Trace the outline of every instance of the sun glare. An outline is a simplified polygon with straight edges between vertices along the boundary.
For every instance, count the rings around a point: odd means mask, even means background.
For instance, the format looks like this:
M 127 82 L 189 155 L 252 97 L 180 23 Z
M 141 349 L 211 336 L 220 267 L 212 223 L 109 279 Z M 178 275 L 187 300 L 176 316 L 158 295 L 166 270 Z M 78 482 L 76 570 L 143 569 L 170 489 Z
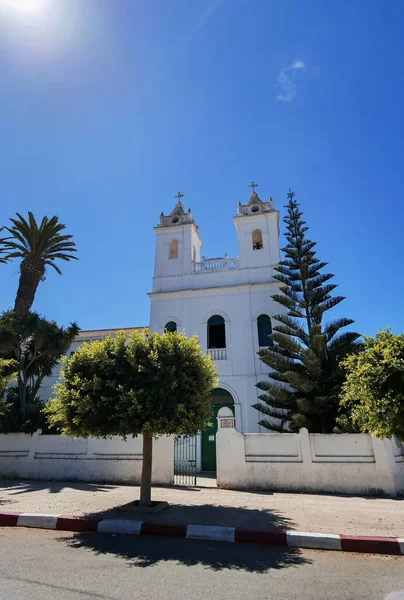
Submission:
M 36 12 L 40 10 L 43 4 L 43 0 L 0 0 L 0 7 L 6 7 L 17 12 L 24 13 Z

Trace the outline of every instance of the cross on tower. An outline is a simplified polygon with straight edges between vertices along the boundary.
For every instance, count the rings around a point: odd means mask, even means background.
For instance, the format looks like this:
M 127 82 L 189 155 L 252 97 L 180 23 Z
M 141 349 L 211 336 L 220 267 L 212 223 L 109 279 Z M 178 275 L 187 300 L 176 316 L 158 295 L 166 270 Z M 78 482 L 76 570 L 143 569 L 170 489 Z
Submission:
M 252 188 L 252 193 L 255 193 L 255 188 L 258 187 L 258 184 L 255 184 L 253 180 L 250 185 L 248 187 Z
M 181 202 L 181 199 L 184 195 L 179 192 L 178 193 L 178 194 L 174 197 L 178 199 L 178 202 Z

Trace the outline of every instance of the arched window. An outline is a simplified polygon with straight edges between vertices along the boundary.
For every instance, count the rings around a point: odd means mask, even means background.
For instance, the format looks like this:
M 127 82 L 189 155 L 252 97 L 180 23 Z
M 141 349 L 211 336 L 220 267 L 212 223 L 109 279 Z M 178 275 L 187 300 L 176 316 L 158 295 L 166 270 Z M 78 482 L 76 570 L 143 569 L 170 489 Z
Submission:
M 166 323 L 165 328 L 164 328 L 166 333 L 176 333 L 177 331 L 177 326 L 176 322 L 172 321 Z
M 178 257 L 178 240 L 174 239 L 172 239 L 171 241 L 170 239 L 169 250 L 169 259 L 177 259 Z
M 234 400 L 232 395 L 228 391 L 224 389 L 219 387 L 220 388 L 214 388 L 211 392 L 211 400 L 212 404 L 234 404 Z
M 262 234 L 261 230 L 257 229 L 252 232 L 252 242 L 253 250 L 258 250 L 263 248 L 263 243 Z
M 210 317 L 207 323 L 207 331 L 208 349 L 222 349 L 226 348 L 225 322 L 223 317 L 219 315 L 215 315 Z
M 259 347 L 264 347 L 273 346 L 273 341 L 268 337 L 272 332 L 271 318 L 267 315 L 263 314 L 258 317 L 257 321 L 258 337 L 259 343 Z

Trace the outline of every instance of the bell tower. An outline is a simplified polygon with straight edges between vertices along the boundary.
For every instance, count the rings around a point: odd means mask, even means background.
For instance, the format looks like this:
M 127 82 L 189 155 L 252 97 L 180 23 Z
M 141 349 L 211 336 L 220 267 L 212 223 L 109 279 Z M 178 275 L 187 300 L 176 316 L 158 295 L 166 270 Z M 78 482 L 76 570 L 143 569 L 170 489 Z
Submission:
M 258 185 L 253 182 L 249 186 L 252 190 L 247 202 L 244 206 L 239 202 L 237 206 L 237 214 L 233 219 L 235 224 L 238 244 L 239 262 L 239 268 L 244 269 L 273 266 L 277 264 L 280 259 L 279 248 L 279 212 L 274 207 L 272 197 L 266 203 L 261 200 L 255 190 Z
M 200 249 L 202 242 L 199 236 L 198 228 L 194 220 L 190 208 L 186 213 L 182 203 L 183 194 L 179 193 L 175 197 L 177 201 L 174 208 L 168 216 L 161 213 L 159 224 L 153 229 L 156 233 L 155 260 L 153 291 L 161 291 L 161 289 L 180 289 L 183 276 L 191 274 L 194 270 L 194 263 L 200 261 Z

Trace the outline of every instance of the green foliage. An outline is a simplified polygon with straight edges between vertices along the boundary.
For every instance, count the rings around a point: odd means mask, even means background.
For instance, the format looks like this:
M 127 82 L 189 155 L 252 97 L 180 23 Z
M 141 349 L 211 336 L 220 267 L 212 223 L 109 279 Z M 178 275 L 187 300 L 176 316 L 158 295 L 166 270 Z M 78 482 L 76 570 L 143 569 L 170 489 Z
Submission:
M 328 283 L 332 278 L 333 274 L 323 274 L 322 269 L 328 264 L 316 258 L 315 242 L 306 239 L 307 228 L 294 193 L 288 191 L 288 213 L 285 218 L 287 246 L 283 249 L 285 257 L 275 269 L 274 279 L 280 283 L 280 292 L 271 297 L 285 308 L 286 312 L 273 316 L 277 322 L 270 337 L 276 344 L 258 352 L 261 360 L 273 370 L 269 375 L 269 380 L 256 384 L 264 393 L 259 396 L 260 401 L 253 406 L 265 417 L 259 422 L 262 426 L 275 431 L 297 431 L 304 426 L 311 432 L 329 433 L 333 431 L 338 414 L 340 389 L 345 375 L 339 363 L 345 356 L 357 350 L 359 334 L 354 332 L 340 333 L 341 329 L 353 323 L 352 319 L 342 318 L 323 325 L 323 314 L 345 299 L 331 294 L 337 285 Z
M 353 423 L 349 415 L 344 407 L 340 408 L 339 413 L 336 419 L 336 424 L 333 430 L 333 433 L 343 434 L 352 433 L 360 433 L 360 430 L 357 425 Z
M 74 324 L 67 328 L 59 327 L 55 321 L 48 321 L 36 313 L 24 313 L 13 311 L 6 311 L 0 318 L 0 356 L 13 361 L 17 375 L 17 385 L 15 389 L 19 399 L 19 423 L 24 423 L 27 417 L 25 412 L 32 405 L 38 405 L 37 397 L 41 383 L 45 377 L 50 376 L 61 358 L 66 352 L 79 330 L 78 326 Z
M 0 264 L 4 264 L 8 262 L 9 259 L 4 256 L 6 253 L 7 248 L 6 244 L 9 238 L 4 238 L 0 237 Z M 0 228 L 0 233 L 2 232 L 4 228 Z
M 76 252 L 75 244 L 72 240 L 72 235 L 61 235 L 61 231 L 65 230 L 65 225 L 59 223 L 58 217 L 54 216 L 50 219 L 44 216 L 39 226 L 32 212 L 28 212 L 28 221 L 17 212 L 18 219 L 11 218 L 12 226 L 5 229 L 11 234 L 13 240 L 8 239 L 5 243 L 9 251 L 6 258 L 25 258 L 29 255 L 36 259 L 44 261 L 44 265 L 52 266 L 60 275 L 61 272 L 54 262 L 57 258 L 66 261 L 78 258 L 68 253 Z
M 195 337 L 188 339 L 182 334 L 166 333 L 162 335 L 133 332 L 128 339 L 124 332 L 119 332 L 115 339 L 109 338 L 82 345 L 64 365 L 62 372 L 62 381 L 56 385 L 56 397 L 48 403 L 47 410 L 51 424 L 58 427 L 65 435 L 106 437 L 114 435 L 125 437 L 131 435 L 146 434 L 155 436 L 161 434 L 182 434 L 193 435 L 203 428 L 209 420 L 211 407 L 210 393 L 216 382 L 216 374 L 210 358 L 202 353 Z
M 9 385 L 16 374 L 16 366 L 15 361 L 8 359 L 8 360 L 0 357 L 0 403 L 3 398 L 6 390 Z
M 7 433 L 11 431 L 18 431 L 19 429 L 13 429 L 13 425 L 15 418 L 13 412 L 11 403 L 5 397 L 6 391 L 10 389 L 10 385 L 16 376 L 16 366 L 15 361 L 0 358 L 0 433 Z
M 379 330 L 375 338 L 364 336 L 364 348 L 360 353 L 348 357 L 343 361 L 343 366 L 346 370 L 346 380 L 343 386 L 341 397 L 341 403 L 343 408 L 347 409 L 352 424 L 364 432 L 370 432 L 377 437 L 384 438 L 398 437 L 400 441 L 404 441 L 404 334 L 398 335 L 393 335 L 390 329 Z
M 54 321 L 49 321 L 30 311 L 39 282 L 45 279 L 46 268 L 50 266 L 62 274 L 55 261 L 60 260 L 68 261 L 76 258 L 72 253 L 76 252 L 75 244 L 72 240 L 72 236 L 61 234 L 65 228 L 54 215 L 50 220 L 46 217 L 38 224 L 30 211 L 27 220 L 17 213 L 17 219 L 10 219 L 12 227 L 0 228 L 0 234 L 5 228 L 10 237 L 0 237 L 0 263 L 5 263 L 12 259 L 21 258 L 19 283 L 15 303 L 15 311 L 4 312 L 0 319 L 0 432 L 24 431 L 30 432 L 47 427 L 43 411 L 43 404 L 38 395 L 40 386 L 44 378 L 50 375 L 62 356 L 67 350 L 79 330 L 75 323 L 66 329 L 58 327 Z M 17 385 L 10 385 L 12 371 Z M 3 399 L 7 389 L 7 399 Z
M 5 401 L 0 403 L 0 433 L 6 433 L 21 432 L 31 434 L 40 429 L 45 433 L 48 428 L 46 417 L 44 411 L 44 404 L 39 397 L 35 397 L 30 403 L 23 416 L 19 409 L 19 395 L 17 386 L 13 386 L 8 389 L 7 397 Z
M 72 240 L 72 235 L 60 234 L 66 227 L 60 223 L 57 216 L 49 218 L 45 216 L 38 225 L 33 214 L 29 211 L 27 220 L 17 212 L 17 219 L 10 219 L 12 226 L 5 228 L 12 236 L 2 241 L 7 251 L 2 262 L 16 258 L 21 258 L 19 283 L 15 303 L 15 310 L 25 312 L 29 311 L 33 303 L 36 291 L 40 281 L 45 279 L 45 272 L 48 265 L 61 274 L 60 270 L 56 263 L 57 260 L 69 261 L 77 258 L 72 253 L 76 252 L 75 244 Z

